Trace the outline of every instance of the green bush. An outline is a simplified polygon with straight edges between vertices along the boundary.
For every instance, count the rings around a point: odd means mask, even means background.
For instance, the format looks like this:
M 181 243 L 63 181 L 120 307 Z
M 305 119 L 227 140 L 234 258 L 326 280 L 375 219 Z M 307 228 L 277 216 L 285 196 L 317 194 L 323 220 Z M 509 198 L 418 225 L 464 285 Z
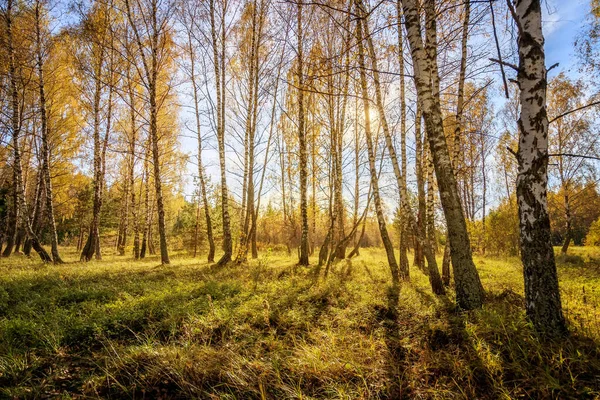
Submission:
M 585 245 L 590 246 L 596 246 L 600 245 L 600 218 L 599 218 L 593 222 L 590 227 L 585 239 Z

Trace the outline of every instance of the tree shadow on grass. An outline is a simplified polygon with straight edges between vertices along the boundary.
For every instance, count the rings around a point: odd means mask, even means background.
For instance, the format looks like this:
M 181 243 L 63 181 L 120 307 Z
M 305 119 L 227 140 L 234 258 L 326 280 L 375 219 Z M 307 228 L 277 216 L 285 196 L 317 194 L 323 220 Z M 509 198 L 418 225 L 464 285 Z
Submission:
M 386 295 L 387 303 L 385 306 L 376 306 L 376 318 L 383 326 L 385 334 L 385 342 L 387 350 L 387 357 L 385 361 L 385 368 L 389 385 L 387 389 L 386 397 L 392 399 L 406 398 L 410 396 L 410 390 L 402 383 L 406 382 L 402 378 L 406 372 L 407 368 L 406 362 L 408 351 L 401 345 L 400 326 L 398 311 L 401 284 L 395 284 L 388 287 Z
M 523 309 L 523 296 L 510 290 L 499 293 L 490 293 L 483 309 L 466 312 L 459 311 L 449 302 L 439 310 L 441 320 L 426 321 L 423 327 L 425 348 L 430 354 L 429 359 L 433 361 L 427 370 L 431 373 L 432 387 L 441 381 L 444 386 L 452 385 L 454 393 L 459 393 L 468 398 L 494 399 L 502 397 L 519 398 L 597 398 L 600 391 L 600 357 L 598 344 L 590 339 L 575 335 L 562 341 L 548 341 L 536 335 L 525 317 Z M 433 298 L 430 294 L 417 290 L 425 302 L 431 303 Z

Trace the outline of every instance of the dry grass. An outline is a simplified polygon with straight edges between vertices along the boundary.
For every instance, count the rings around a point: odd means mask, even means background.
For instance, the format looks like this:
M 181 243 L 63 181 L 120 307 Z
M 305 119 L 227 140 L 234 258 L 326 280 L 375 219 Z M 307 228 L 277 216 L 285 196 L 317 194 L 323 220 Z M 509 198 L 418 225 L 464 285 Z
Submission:
M 246 266 L 215 269 L 197 259 L 176 255 L 171 266 L 159 266 L 157 258 L 141 262 L 110 255 L 104 261 L 53 266 L 22 258 L 0 259 L 0 397 L 13 398 L 237 398 L 242 399 L 315 398 L 366 399 L 391 398 L 594 398 L 600 395 L 600 330 L 598 313 L 600 273 L 600 250 L 575 248 L 572 253 L 583 260 L 560 264 L 561 289 L 573 336 L 560 343 L 544 343 L 531 330 L 524 316 L 521 270 L 517 259 L 475 258 L 489 297 L 484 309 L 466 313 L 455 312 L 452 296 L 436 297 L 429 290 L 427 277 L 413 268 L 411 282 L 392 288 L 382 250 L 363 250 L 361 257 L 336 264 L 327 280 L 314 278 L 313 269 L 294 266 L 294 260 L 282 254 L 268 254 Z M 65 249 L 68 259 L 77 259 L 72 249 Z

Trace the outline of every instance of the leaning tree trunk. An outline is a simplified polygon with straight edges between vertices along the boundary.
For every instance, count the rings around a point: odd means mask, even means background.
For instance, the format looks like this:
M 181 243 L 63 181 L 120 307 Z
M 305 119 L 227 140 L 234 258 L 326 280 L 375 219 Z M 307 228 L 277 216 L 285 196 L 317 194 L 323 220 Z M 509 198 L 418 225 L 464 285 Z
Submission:
M 517 79 L 520 90 L 521 111 L 518 122 L 519 133 L 517 191 L 520 225 L 520 243 L 524 277 L 526 313 L 537 331 L 550 336 L 561 336 L 567 332 L 562 310 L 554 253 L 551 241 L 550 222 L 547 205 L 548 127 L 546 104 L 547 72 L 545 61 L 541 5 L 540 0 L 522 0 L 515 3 L 515 7 L 510 6 L 519 29 L 517 41 L 519 56 Z
M 372 137 L 370 123 L 370 100 L 367 88 L 365 60 L 363 41 L 363 22 L 361 17 L 357 21 L 358 58 L 360 73 L 360 83 L 365 117 L 365 132 L 367 147 L 372 191 L 373 189 L 373 198 L 381 237 L 386 253 L 392 277 L 393 282 L 398 282 L 399 278 L 399 270 L 394 253 L 394 249 L 387 230 L 384 213 L 379 191 L 379 185 L 375 161 L 375 150 Z M 355 0 L 355 4 L 360 16 L 362 14 L 361 9 L 360 0 Z
M 447 145 L 443 129 L 443 122 L 439 94 L 434 87 L 435 80 L 432 80 L 432 65 L 436 65 L 436 60 L 429 60 L 423 45 L 420 16 L 416 0 L 403 0 L 403 7 L 410 46 L 412 55 L 418 98 L 422 107 L 426 126 L 429 145 L 433 158 L 437 181 L 440 193 L 440 197 L 448 228 L 456 286 L 457 304 L 464 309 L 474 309 L 482 306 L 484 294 L 479 276 L 472 259 L 471 248 L 465 219 L 459 196 L 458 187 L 452 166 L 450 154 Z M 427 18 L 435 18 L 435 13 L 431 12 L 433 0 L 426 0 L 429 10 Z
M 376 104 L 378 112 L 380 123 L 383 130 L 386 146 L 388 150 L 399 190 L 401 191 L 402 183 L 403 178 L 398 159 L 392 140 L 391 132 L 386 117 L 383 98 L 381 91 L 381 86 L 378 69 L 377 57 L 368 22 L 366 10 L 364 8 L 364 2 L 359 0 L 361 23 L 361 27 L 364 23 L 364 28 L 369 56 L 370 57 L 373 74 Z M 401 264 L 400 274 L 403 279 L 408 279 L 409 276 L 408 263 Z M 400 191 L 401 203 L 403 197 Z M 359 53 L 361 44 L 363 43 L 359 43 Z
M 12 25 L 12 10 L 13 0 L 8 0 L 5 17 L 6 27 L 6 38 L 9 62 L 9 81 L 11 96 L 11 116 L 13 147 L 13 171 L 15 190 L 17 194 L 15 208 L 16 222 L 15 226 L 17 231 L 20 224 L 24 225 L 32 246 L 39 255 L 43 262 L 52 262 L 51 258 L 41 245 L 38 238 L 33 229 L 27 210 L 23 180 L 23 175 L 21 163 L 21 156 L 19 144 L 19 138 L 21 126 L 17 80 L 15 60 L 15 51 L 13 42 Z

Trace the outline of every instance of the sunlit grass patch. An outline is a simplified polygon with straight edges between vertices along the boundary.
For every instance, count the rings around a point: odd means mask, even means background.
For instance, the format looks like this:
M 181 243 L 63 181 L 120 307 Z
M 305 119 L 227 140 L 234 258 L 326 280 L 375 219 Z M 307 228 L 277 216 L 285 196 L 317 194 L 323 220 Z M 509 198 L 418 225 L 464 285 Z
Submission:
M 314 277 L 314 267 L 296 267 L 295 259 L 279 253 L 266 254 L 246 265 L 215 268 L 198 258 L 174 255 L 171 265 L 161 267 L 156 259 L 139 261 L 107 254 L 104 260 L 81 264 L 73 251 L 64 252 L 69 263 L 55 266 L 20 257 L 0 260 L 0 392 L 3 397 L 33 398 L 45 395 L 126 398 L 207 398 L 211 396 L 222 398 L 496 398 L 529 397 L 592 398 L 600 394 L 597 310 L 599 274 L 595 259 L 575 248 L 585 265 L 559 264 L 563 302 L 573 335 L 563 343 L 543 343 L 531 330 L 523 309 L 522 271 L 517 258 L 474 257 L 488 295 L 484 309 L 463 313 L 455 310 L 452 290 L 444 297 L 432 295 L 427 277 L 416 268 L 411 268 L 411 281 L 392 287 L 382 250 L 363 249 L 359 258 L 334 264 L 326 279 Z

